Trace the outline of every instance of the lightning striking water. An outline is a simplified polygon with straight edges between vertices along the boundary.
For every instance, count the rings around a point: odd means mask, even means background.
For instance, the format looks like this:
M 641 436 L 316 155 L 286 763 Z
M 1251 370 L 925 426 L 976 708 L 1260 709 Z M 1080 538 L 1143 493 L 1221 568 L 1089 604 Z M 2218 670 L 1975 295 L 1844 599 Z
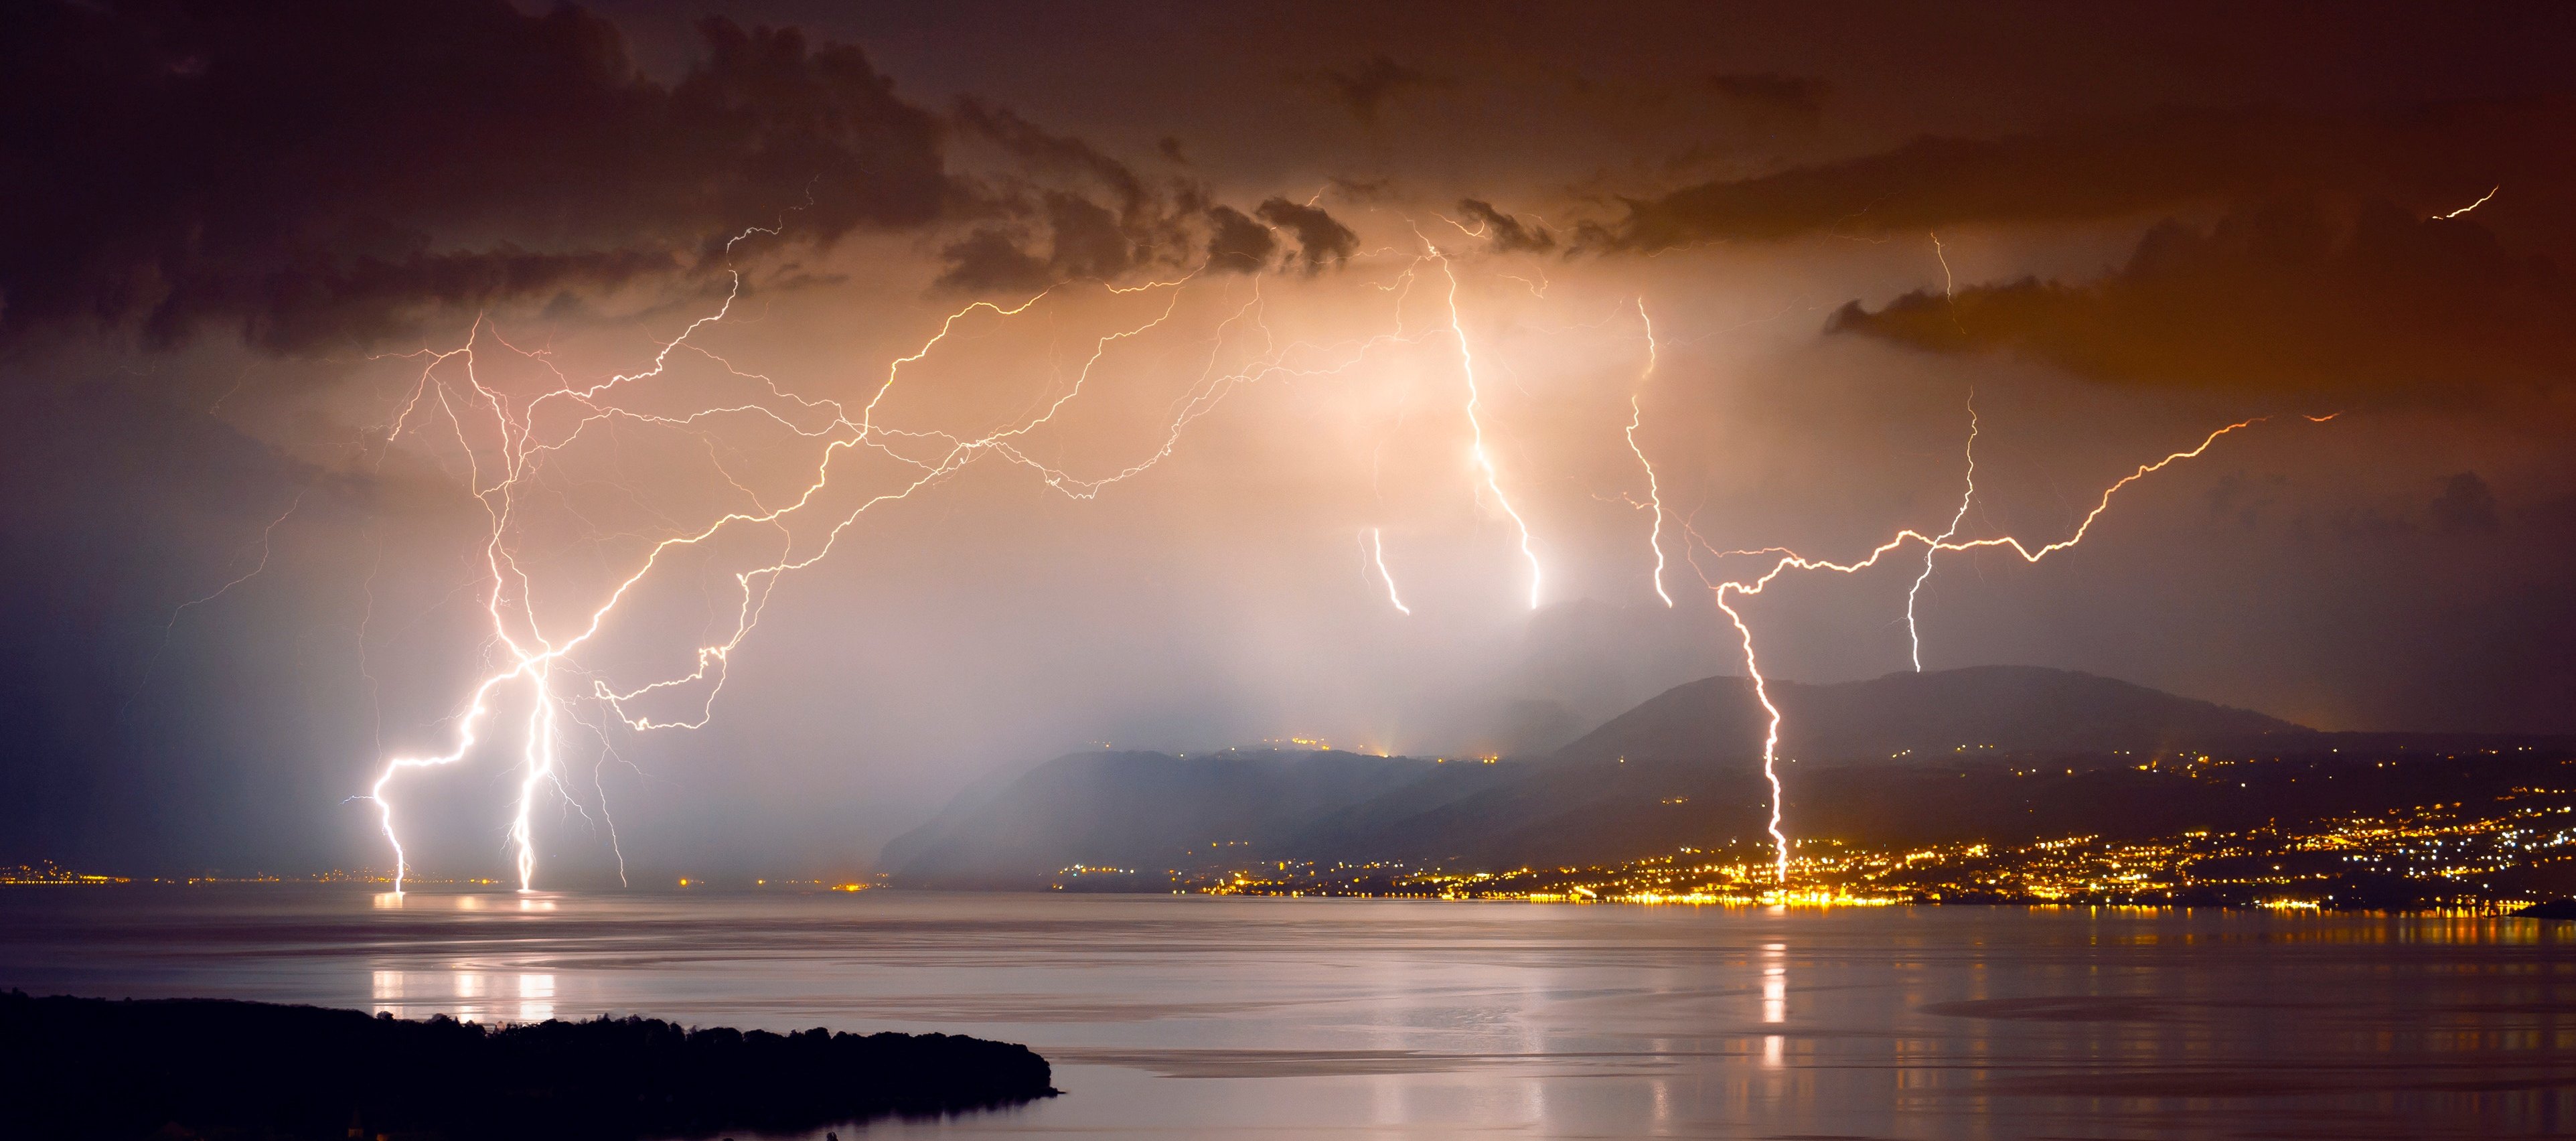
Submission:
M 979 300 L 950 313 L 917 348 L 892 360 L 855 418 L 839 401 L 800 397 L 763 375 L 741 371 L 691 338 L 730 314 L 744 283 L 736 270 L 723 303 L 656 347 L 651 367 L 580 388 L 555 371 L 557 386 L 521 403 L 484 381 L 476 368 L 485 341 L 552 369 L 544 354 L 519 350 L 479 318 L 461 348 L 407 354 L 423 363 L 385 438 L 389 443 L 433 419 L 444 419 L 465 459 L 467 489 L 487 514 L 482 602 L 502 665 L 473 686 L 444 753 L 389 757 L 368 792 L 395 860 L 396 894 L 411 871 L 390 792 L 405 771 L 458 764 L 482 746 L 497 699 L 512 691 L 528 704 L 520 755 L 521 778 L 507 835 L 522 891 L 532 888 L 536 870 L 534 812 L 547 791 L 587 814 L 563 782 L 558 745 L 564 719 L 565 678 L 588 680 L 587 695 L 633 731 L 700 728 L 710 721 L 733 655 L 756 628 L 780 579 L 823 560 L 866 512 L 948 478 L 980 458 L 993 457 L 1034 471 L 1048 488 L 1084 500 L 1169 458 L 1184 430 L 1242 383 L 1331 377 L 1351 370 L 1379 348 L 1454 337 L 1470 388 L 1469 422 L 1487 486 L 1517 522 L 1520 517 L 1500 492 L 1475 413 L 1474 360 L 1458 318 L 1456 274 L 1433 249 L 1380 289 L 1396 295 L 1393 330 L 1330 344 L 1276 342 L 1263 322 L 1261 279 L 1254 277 L 1247 299 L 1216 326 L 1201 375 L 1170 408 L 1159 448 L 1121 469 L 1086 478 L 1035 456 L 1023 442 L 1083 394 L 1109 352 L 1170 323 L 1194 277 L 1104 289 L 1117 296 L 1166 291 L 1169 300 L 1145 321 L 1099 336 L 1071 381 L 1032 414 L 975 437 L 882 424 L 880 410 L 908 367 L 928 359 L 970 319 L 1009 320 L 1068 287 L 1058 286 L 1010 306 Z M 569 630 L 550 630 L 509 539 L 542 460 L 565 451 L 596 426 L 621 421 L 693 430 L 702 419 L 755 416 L 822 445 L 811 476 L 792 499 L 770 505 L 727 472 L 708 446 L 715 473 L 751 504 L 660 540 Z M 733 573 L 732 621 L 721 639 L 698 647 L 689 672 L 622 688 L 574 664 L 572 655 L 601 634 L 623 601 L 672 554 L 736 534 L 769 534 L 776 553 L 770 561 Z M 614 396 L 663 376 L 676 353 L 694 352 L 770 397 L 670 416 L 624 407 Z M 865 450 L 909 467 L 912 474 L 816 522 L 827 523 L 818 541 L 800 541 L 795 524 L 824 511 L 842 458 Z M 1424 257 L 1441 259 L 1449 286 L 1447 326 L 1407 332 L 1404 311 Z M 657 715 L 637 704 L 695 689 L 694 711 L 677 717 Z M 1234 336 L 1259 344 L 1249 364 L 1229 372 L 1218 367 L 1219 354 Z M 571 424 L 543 428 L 559 405 Z M 734 244 L 775 229 L 755 228 L 733 238 Z M 1390 601 L 1409 614 L 1387 577 Z M 1385 574 L 1381 539 L 1374 559 Z M 478 448 L 475 430 L 492 442 Z M 497 453 L 487 472 L 484 451 Z
M 1427 239 L 1391 279 L 1373 287 L 1393 300 L 1392 328 L 1342 341 L 1281 343 L 1267 325 L 1264 278 L 1201 280 L 1197 274 L 1131 286 L 1098 285 L 1140 315 L 1093 338 L 1080 364 L 1020 413 L 976 433 L 892 424 L 888 403 L 909 373 L 949 345 L 1089 286 L 1061 284 L 1012 304 L 978 300 L 947 314 L 914 348 L 889 360 L 858 406 L 798 395 L 766 376 L 739 369 L 695 339 L 731 315 L 744 287 L 737 270 L 722 302 L 655 346 L 649 367 L 582 386 L 556 372 L 549 353 L 519 349 L 479 317 L 459 347 L 406 354 L 421 366 L 384 439 L 434 434 L 463 457 L 465 489 L 485 513 L 478 590 L 494 664 L 469 689 L 441 753 L 389 756 L 367 793 L 394 858 L 396 893 L 411 871 L 392 794 L 408 772 L 456 765 L 484 748 L 505 708 L 520 710 L 516 789 L 506 836 L 520 889 L 532 889 L 538 870 L 535 813 L 549 798 L 589 815 L 565 783 L 562 744 L 567 722 L 601 732 L 566 703 L 593 702 L 631 731 L 703 728 L 712 718 L 735 655 L 757 628 L 781 580 L 826 558 L 870 510 L 904 500 L 986 458 L 1031 471 L 1046 488 L 1079 501 L 1151 469 L 1173 454 L 1184 431 L 1244 384 L 1340 377 L 1389 346 L 1453 346 L 1466 396 L 1462 407 L 1476 487 L 1514 523 L 1533 610 L 1543 601 L 1544 574 L 1526 516 L 1507 493 L 1485 435 L 1484 366 L 1464 327 L 1459 265 Z M 702 524 L 670 527 L 589 602 L 560 613 L 543 608 L 515 537 L 546 489 L 537 479 L 549 459 L 620 423 L 700 433 L 714 477 L 741 499 Z M 1165 409 L 1154 444 L 1133 461 L 1084 475 L 1041 455 L 1031 440 L 1091 388 L 1114 354 L 1174 326 L 1187 295 L 1235 298 L 1209 331 L 1197 375 Z M 1915 669 L 1922 668 L 1915 604 L 1939 553 L 2001 546 L 2033 562 L 2080 542 L 2121 488 L 2258 421 L 2234 423 L 2113 483 L 2068 537 L 2036 547 L 2014 537 L 1958 538 L 1976 493 L 1974 449 L 1979 427 L 1971 394 L 1965 493 L 1948 527 L 1936 536 L 1907 529 L 1853 563 L 1811 559 L 1784 548 L 1710 552 L 1719 557 L 1772 557 L 1759 576 L 1703 582 L 1737 631 L 1756 698 L 1768 716 L 1763 751 L 1776 879 L 1787 880 L 1789 864 L 1778 756 L 1782 717 L 1760 668 L 1753 629 L 1738 605 L 1792 569 L 1858 573 L 1908 543 L 1923 543 L 1926 559 L 1908 594 L 1907 621 Z M 719 575 L 727 619 L 671 675 L 619 684 L 576 658 L 616 623 L 621 606 L 680 551 L 748 549 L 750 564 Z M 786 494 L 763 494 L 734 475 L 702 425 L 735 418 L 766 423 L 818 448 L 811 467 Z M 675 415 L 627 399 L 653 388 L 683 355 L 706 361 L 754 395 Z M 1635 391 L 1624 439 L 1647 478 L 1656 595 L 1670 608 L 1660 476 L 1639 441 L 1643 391 Z M 535 363 L 553 375 L 552 387 L 521 397 L 482 375 L 482 358 L 499 353 Z M 1438 263 L 1445 321 L 1409 324 L 1406 307 L 1428 264 Z M 1411 615 L 1386 564 L 1382 527 L 1369 528 L 1369 559 L 1397 612 Z M 1656 379 L 1663 347 L 1642 297 L 1633 302 L 1648 348 L 1638 389 Z M 892 462 L 897 476 L 857 491 L 850 461 L 865 456 Z M 734 237 L 733 245 L 777 230 L 754 228 Z M 603 819 L 607 796 L 593 779 Z
M 1674 607 L 1674 601 L 1665 589 L 1663 581 L 1666 563 L 1661 537 L 1665 516 L 1655 469 L 1636 439 L 1636 433 L 1642 422 L 1641 393 L 1632 394 L 1632 418 L 1626 428 L 1626 442 L 1646 474 L 1648 485 L 1648 505 L 1652 512 L 1653 521 L 1650 533 L 1650 545 L 1655 561 L 1653 581 L 1655 592 L 1668 608 Z M 1639 297 L 1636 303 L 1637 313 L 1644 328 L 1648 350 L 1648 361 L 1640 380 L 1640 387 L 1652 379 L 1660 360 L 1652 321 Z
M 1974 404 L 1974 396 L 1971 390 L 1968 405 L 1970 428 L 1965 449 L 1966 468 L 1965 487 L 1959 506 L 1947 528 L 1926 545 L 1923 568 L 1909 589 L 1907 597 L 1906 619 L 1913 669 L 1922 672 L 1921 645 L 1916 609 L 1920 590 L 1931 575 L 1940 545 L 1955 536 L 1963 522 L 1975 496 L 1975 464 L 1974 445 L 1980 427 Z

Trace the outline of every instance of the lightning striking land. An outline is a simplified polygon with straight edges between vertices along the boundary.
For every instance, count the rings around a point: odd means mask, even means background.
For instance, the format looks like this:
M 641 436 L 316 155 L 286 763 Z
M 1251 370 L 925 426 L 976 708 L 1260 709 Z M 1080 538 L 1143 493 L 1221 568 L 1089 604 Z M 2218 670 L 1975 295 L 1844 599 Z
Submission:
M 1094 337 L 1078 367 L 1024 412 L 977 434 L 893 424 L 888 403 L 907 375 L 972 326 L 1013 320 L 1082 285 L 1057 285 L 1011 304 L 978 300 L 947 314 L 916 347 L 889 360 L 857 406 L 799 395 L 766 376 L 737 368 L 696 339 L 730 315 L 744 287 L 738 270 L 722 302 L 655 346 L 649 367 L 583 386 L 565 378 L 528 397 L 485 379 L 480 358 L 498 352 L 554 369 L 549 354 L 519 349 L 479 317 L 459 347 L 409 354 L 421 368 L 392 416 L 386 442 L 425 432 L 463 456 L 465 490 L 485 513 L 478 589 L 494 665 L 467 690 L 442 752 L 389 756 L 367 792 L 395 862 L 396 893 L 411 870 L 392 795 L 406 773 L 458 764 L 486 748 L 505 707 L 517 710 L 517 779 L 506 836 L 520 889 L 531 890 L 538 874 L 535 814 L 550 798 L 588 815 L 564 779 L 565 724 L 591 726 L 566 703 L 594 703 L 631 732 L 697 728 L 711 721 L 735 655 L 757 628 L 781 580 L 821 561 L 870 510 L 906 499 L 988 457 L 1032 472 L 1047 489 L 1085 500 L 1170 458 L 1185 430 L 1244 384 L 1343 376 L 1386 347 L 1429 344 L 1455 348 L 1474 484 L 1514 525 L 1533 610 L 1543 601 L 1545 579 L 1528 519 L 1509 495 L 1485 435 L 1482 361 L 1465 330 L 1459 265 L 1427 239 L 1400 272 L 1374 288 L 1394 296 L 1393 328 L 1332 343 L 1278 342 L 1266 322 L 1263 278 L 1255 274 L 1209 334 L 1198 375 L 1167 408 L 1155 443 L 1135 460 L 1087 475 L 1046 457 L 1030 441 L 1091 388 L 1111 356 L 1174 325 L 1187 295 L 1237 288 L 1192 276 L 1100 289 L 1144 306 L 1139 317 Z M 545 611 L 515 538 L 540 494 L 539 471 L 587 436 L 621 423 L 702 433 L 710 423 L 741 418 L 774 425 L 819 448 L 808 474 L 785 494 L 761 493 L 729 471 L 710 437 L 705 462 L 742 505 L 650 541 L 624 574 L 565 616 Z M 2079 543 L 2121 489 L 2258 421 L 2234 423 L 2113 483 L 2069 536 L 2035 547 L 2016 537 L 1959 538 L 1976 493 L 1974 448 L 1980 428 L 1971 394 L 1965 491 L 1949 526 L 1935 536 L 1908 528 L 1853 563 L 1809 558 L 1784 548 L 1709 552 L 1719 557 L 1769 557 L 1759 575 L 1703 581 L 1736 630 L 1756 697 L 1768 716 L 1763 749 L 1776 879 L 1787 880 L 1789 864 L 1779 760 L 1782 713 L 1768 693 L 1752 627 L 1739 605 L 1793 569 L 1858 573 L 1909 543 L 1923 543 L 1926 558 L 1908 593 L 1907 622 L 1914 666 L 1922 668 L 1915 604 L 1939 553 L 2007 546 L 2029 563 Z M 613 625 L 623 604 L 676 554 L 719 542 L 763 551 L 729 573 L 723 625 L 670 675 L 621 684 L 576 657 Z M 682 355 L 707 361 L 754 396 L 681 414 L 645 410 L 625 398 L 662 380 Z M 1655 593 L 1670 608 L 1661 479 L 1639 440 L 1643 391 L 1633 392 L 1625 440 L 1646 476 Z M 1439 266 L 1443 321 L 1409 326 L 1405 306 L 1430 264 Z M 855 494 L 849 460 L 864 455 L 892 461 L 899 476 Z M 1382 527 L 1369 528 L 1369 559 L 1395 610 L 1411 615 L 1386 564 Z M 1648 349 L 1639 389 L 1655 380 L 1664 347 L 1641 297 L 1633 303 Z M 732 245 L 776 230 L 757 228 L 735 236 Z M 593 777 L 603 820 L 607 794 Z M 1220 365 L 1229 350 L 1247 363 Z
M 2218 428 L 2193 447 L 2142 465 L 2104 489 L 2094 506 L 2067 537 L 2034 547 L 2014 535 L 1964 540 L 1950 536 L 1934 537 L 1907 527 L 1862 558 L 1846 563 L 1810 558 L 1784 548 L 1711 552 L 1718 557 L 1771 556 L 1774 560 L 1764 572 L 1750 579 L 1705 580 L 1717 606 L 1736 627 L 1755 695 L 1767 718 L 1761 768 L 1772 795 L 1768 830 L 1774 845 L 1774 882 L 1788 882 L 1790 842 L 1784 831 L 1778 748 L 1782 714 L 1767 692 L 1767 680 L 1761 671 L 1752 630 L 1732 600 L 1758 595 L 1789 570 L 1859 573 L 1909 543 L 1923 543 L 1930 553 L 2007 547 L 2029 564 L 2079 544 L 2121 489 L 2172 464 L 2201 456 L 2222 437 L 2270 419 L 2257 417 Z M 2331 415 L 2306 417 L 2314 423 L 2334 419 Z

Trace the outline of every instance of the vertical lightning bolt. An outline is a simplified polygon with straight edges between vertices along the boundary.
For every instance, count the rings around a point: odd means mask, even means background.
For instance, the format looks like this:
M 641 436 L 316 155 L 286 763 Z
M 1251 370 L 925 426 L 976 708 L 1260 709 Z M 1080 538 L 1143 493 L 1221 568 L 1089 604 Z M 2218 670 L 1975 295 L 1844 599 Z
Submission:
M 1371 543 L 1373 560 L 1380 579 L 1384 582 L 1391 605 L 1402 614 L 1409 616 L 1413 612 L 1400 600 L 1395 582 L 1389 572 L 1384 559 L 1381 528 L 1372 527 L 1371 532 Z
M 1973 389 L 1968 400 L 1970 426 L 1965 450 L 1966 464 L 1965 489 L 1957 511 L 1946 529 L 1926 546 L 1923 568 L 1908 591 L 1906 617 L 1912 662 L 1915 672 L 1921 672 L 1920 639 L 1916 616 L 1917 597 L 1921 588 L 1931 575 L 1935 558 L 1942 546 L 1956 535 L 1973 500 L 1975 492 L 1975 470 L 1974 447 L 1979 428 L 1979 421 L 1975 410 Z
M 410 869 L 390 795 L 411 770 L 457 765 L 511 730 L 491 725 L 526 701 L 507 836 L 521 890 L 531 890 L 537 871 L 533 816 L 548 796 L 588 816 L 563 779 L 564 718 L 591 726 L 568 702 L 595 702 L 630 731 L 702 727 L 712 718 L 732 661 L 785 576 L 819 562 L 874 507 L 903 500 L 986 457 L 1031 470 L 1050 491 L 1084 500 L 1171 457 L 1184 430 L 1241 384 L 1333 376 L 1358 367 L 1378 347 L 1455 339 L 1476 484 L 1514 524 L 1534 610 L 1543 599 L 1543 570 L 1528 522 L 1506 492 L 1482 426 L 1481 363 L 1463 325 L 1458 272 L 1449 255 L 1425 239 L 1395 281 L 1371 287 L 1393 295 L 1393 331 L 1329 343 L 1276 344 L 1264 319 L 1261 278 L 1252 276 L 1246 300 L 1223 280 L 1180 279 L 1106 288 L 1112 294 L 1158 294 L 1137 319 L 1098 336 L 1067 384 L 1056 380 L 1022 412 L 973 430 L 915 430 L 887 422 L 892 391 L 953 337 L 987 321 L 1009 322 L 1071 286 L 1059 285 L 1012 306 L 977 301 L 948 314 L 911 352 L 891 360 L 849 404 L 802 397 L 691 342 L 698 330 L 725 319 L 743 289 L 739 274 L 722 304 L 658 345 L 649 368 L 582 387 L 554 372 L 554 387 L 528 395 L 483 379 L 475 356 L 493 343 L 553 370 L 546 355 L 517 349 L 479 317 L 460 348 L 415 354 L 423 371 L 401 402 L 387 440 L 433 431 L 464 456 L 463 484 L 488 517 L 477 586 L 489 622 L 487 666 L 448 727 L 444 753 L 387 757 L 369 792 L 394 859 L 397 895 Z M 619 421 L 700 434 L 716 476 L 741 497 L 709 522 L 671 527 L 582 614 L 539 613 L 530 572 L 519 559 L 528 506 L 549 495 L 541 466 L 592 431 L 611 432 Z M 1126 346 L 1181 320 L 1183 295 L 1210 292 L 1239 303 L 1216 326 L 1198 375 L 1157 422 L 1161 440 L 1131 462 L 1080 475 L 1044 458 L 1043 431 L 1111 369 Z M 747 536 L 761 545 L 748 568 L 730 567 L 732 621 L 660 680 L 611 684 L 574 657 L 611 625 L 625 600 L 679 551 Z M 2036 548 L 2014 538 L 1958 539 L 1975 492 L 1976 411 L 1970 394 L 1966 492 L 1948 528 L 1935 537 L 1908 528 L 1854 564 L 1809 559 L 1783 547 L 1712 554 L 1771 557 L 1760 576 L 1705 582 L 1737 631 L 1756 698 L 1768 716 L 1763 752 L 1777 880 L 1790 873 L 1778 755 L 1783 715 L 1769 695 L 1742 602 L 1791 569 L 1857 573 L 1910 541 L 1925 544 L 1925 562 L 1908 594 L 1907 617 L 1915 667 L 1921 669 L 1914 603 L 1938 553 L 2007 545 L 2031 563 L 2081 540 L 2121 487 L 2177 461 L 2197 456 L 2244 421 L 2114 482 L 2070 537 Z M 820 448 L 812 466 L 783 494 L 763 494 L 729 474 L 703 421 L 760 416 Z M 741 403 L 670 416 L 625 406 L 625 392 L 653 384 L 683 352 L 701 355 L 755 392 Z M 1659 476 L 1641 446 L 1642 391 L 1659 369 L 1660 341 L 1641 297 L 1634 304 L 1648 344 L 1625 439 L 1647 477 L 1656 594 L 1669 606 Z M 1430 262 L 1440 263 L 1447 323 L 1407 323 L 1406 303 Z M 1369 528 L 1369 559 L 1398 613 L 1410 615 L 1385 561 L 1382 527 Z M 852 493 L 851 460 L 875 456 L 896 464 L 896 476 Z M 693 706 L 674 716 L 660 704 L 684 694 Z
M 1653 583 L 1655 592 L 1669 609 L 1675 604 L 1663 585 L 1666 561 L 1660 538 L 1664 522 L 1664 511 L 1655 470 L 1636 439 L 1636 433 L 1642 422 L 1641 392 L 1632 395 L 1632 418 L 1626 428 L 1627 443 L 1643 469 L 1648 481 L 1648 503 L 1653 515 L 1650 544 L 1655 560 Z M 1659 353 L 1652 323 L 1640 295 L 1635 305 L 1644 328 L 1648 350 L 1647 365 L 1640 379 L 1640 388 L 1653 378 L 1659 361 Z
M 1447 284 L 1446 299 L 1450 330 L 1457 346 L 1468 397 L 1464 411 L 1471 430 L 1471 453 L 1488 492 L 1517 528 L 1519 550 L 1530 572 L 1529 607 L 1534 610 L 1540 605 L 1543 577 L 1540 564 L 1533 550 L 1530 528 L 1500 486 L 1498 470 L 1486 446 L 1479 413 L 1480 393 L 1474 355 L 1463 327 L 1458 301 L 1458 280 L 1449 256 L 1432 247 L 1430 255 L 1440 262 Z
M 1789 841 L 1783 830 L 1783 788 L 1777 772 L 1777 754 L 1782 715 L 1767 693 L 1767 682 L 1759 667 L 1752 633 L 1742 616 L 1728 601 L 1729 592 L 1759 593 L 1759 585 L 1748 589 L 1741 583 L 1729 582 L 1718 585 L 1714 593 L 1716 604 L 1729 618 L 1738 632 L 1755 695 L 1766 712 L 1767 719 L 1762 754 L 1762 773 L 1769 787 L 1770 809 L 1766 829 L 1773 841 L 1775 882 L 1785 883 L 1788 877 Z

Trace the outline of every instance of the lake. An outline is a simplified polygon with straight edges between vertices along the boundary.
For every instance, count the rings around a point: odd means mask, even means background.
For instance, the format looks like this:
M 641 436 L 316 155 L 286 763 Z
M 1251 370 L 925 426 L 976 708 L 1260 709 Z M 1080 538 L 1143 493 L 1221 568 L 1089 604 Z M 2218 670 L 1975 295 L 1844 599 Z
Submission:
M 0 987 L 111 997 L 223 996 L 506 1022 L 630 1012 L 704 1025 L 957 1032 L 1027 1043 L 1050 1058 L 1063 1096 L 1015 1110 L 839 1130 L 844 1138 L 1627 1138 L 2417 1138 L 2576 1135 L 2576 925 L 2504 918 L 2088 909 L 1922 908 L 1791 909 L 1225 898 L 862 893 L 380 894 L 352 886 L 223 886 L 0 889 Z

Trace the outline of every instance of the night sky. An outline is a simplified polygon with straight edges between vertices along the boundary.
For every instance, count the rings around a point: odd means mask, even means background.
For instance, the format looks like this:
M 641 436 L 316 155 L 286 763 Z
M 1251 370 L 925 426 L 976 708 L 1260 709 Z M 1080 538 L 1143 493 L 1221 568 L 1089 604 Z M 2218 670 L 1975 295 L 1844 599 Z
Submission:
M 0 534 L 0 856 L 125 871 L 309 871 L 389 864 L 367 789 L 387 757 L 450 750 L 478 680 L 512 667 L 511 639 L 567 641 L 632 577 L 590 640 L 550 661 L 558 771 L 535 798 L 536 849 L 564 881 L 641 870 L 848 872 L 958 791 L 1085 745 L 1191 750 L 1301 737 L 1389 753 L 1541 749 L 1675 683 L 1744 667 L 1707 584 L 1759 570 L 1719 552 L 1780 546 L 1844 561 L 1958 513 L 1973 407 L 1977 484 L 1960 535 L 2062 539 L 2115 479 L 2242 419 L 2271 417 L 2123 490 L 2081 545 L 2034 566 L 1997 551 L 1943 555 L 1920 591 L 1923 664 L 2073 667 L 2331 729 L 2576 731 L 2576 69 L 2576 8 L 2538 5 L 1081 5 L 38 3 L 0 14 Z M 1904 614 L 1921 548 L 1867 574 L 1798 576 L 1741 605 L 1772 677 L 1835 682 L 1912 668 Z M 414 864 L 434 875 L 500 874 L 532 705 L 524 685 L 495 691 L 480 750 L 400 784 Z

